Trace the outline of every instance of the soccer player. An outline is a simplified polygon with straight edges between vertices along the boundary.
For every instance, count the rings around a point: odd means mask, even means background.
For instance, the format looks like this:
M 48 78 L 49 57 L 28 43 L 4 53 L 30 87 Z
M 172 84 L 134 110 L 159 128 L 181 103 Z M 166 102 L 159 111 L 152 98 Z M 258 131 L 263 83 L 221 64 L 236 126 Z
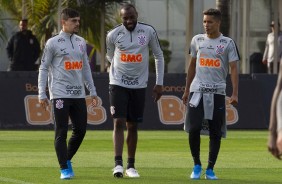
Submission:
M 282 153 L 282 71 L 282 62 L 280 62 L 280 69 L 279 71 L 277 83 L 274 92 L 272 99 L 271 106 L 270 117 L 269 132 L 268 149 L 271 153 L 274 156 L 279 159 L 281 159 Z
M 86 132 L 87 120 L 87 111 L 85 97 L 85 85 L 89 91 L 92 99 L 92 106 L 96 106 L 97 102 L 97 95 L 92 76 L 86 51 L 86 44 L 84 39 L 77 35 L 79 28 L 80 16 L 78 11 L 68 8 L 62 10 L 61 17 L 62 29 L 59 34 L 53 37 L 47 41 L 39 70 L 38 86 L 39 90 L 39 102 L 46 111 L 48 104 L 48 100 L 46 94 L 46 89 L 47 77 L 48 79 L 48 85 L 54 118 L 55 132 L 55 148 L 61 171 L 60 179 L 69 179 L 73 177 L 74 173 L 72 167 L 71 160 L 77 151 L 83 140 Z M 69 116 L 72 122 L 72 136 L 66 144 Z
M 209 146 L 209 153 L 208 164 L 205 173 L 205 179 L 216 180 L 217 178 L 213 170 L 215 165 L 220 148 L 221 140 L 223 133 L 221 129 L 225 124 L 226 110 L 225 111 L 226 79 L 230 66 L 231 72 L 231 78 L 233 90 L 229 103 L 235 106 L 238 102 L 238 62 L 240 58 L 237 48 L 233 40 L 222 35 L 219 29 L 221 22 L 221 12 L 216 9 L 209 9 L 203 12 L 203 25 L 205 30 L 205 34 L 198 34 L 192 38 L 190 49 L 191 59 L 188 68 L 185 90 L 182 99 L 184 104 L 187 105 L 187 113 L 185 125 L 185 129 L 189 134 L 189 143 L 191 152 L 194 162 L 194 167 L 190 179 L 200 179 L 202 169 L 202 165 L 200 159 L 200 134 L 202 127 L 202 123 L 204 120 L 208 122 L 209 134 L 210 139 Z
M 135 156 L 137 145 L 138 133 L 137 135 L 138 123 L 143 122 L 143 114 L 145 103 L 146 88 L 148 81 L 149 53 L 149 46 L 151 47 L 155 58 L 156 72 L 156 84 L 153 89 L 153 94 L 155 102 L 159 100 L 162 94 L 162 90 L 164 70 L 164 60 L 163 53 L 160 47 L 158 38 L 155 29 L 151 26 L 137 21 L 138 15 L 135 7 L 131 4 L 124 4 L 119 12 L 123 23 L 117 26 L 107 34 L 107 60 L 111 63 L 109 76 L 110 80 L 109 91 L 110 105 L 110 109 L 113 119 L 114 124 L 113 137 L 115 160 L 115 166 L 113 170 L 113 175 L 116 177 L 123 177 L 123 157 L 122 159 L 124 140 L 124 126 L 126 123 L 127 133 L 126 141 L 128 150 L 128 156 L 127 165 L 125 173 L 128 177 L 138 177 L 140 176 L 135 167 Z

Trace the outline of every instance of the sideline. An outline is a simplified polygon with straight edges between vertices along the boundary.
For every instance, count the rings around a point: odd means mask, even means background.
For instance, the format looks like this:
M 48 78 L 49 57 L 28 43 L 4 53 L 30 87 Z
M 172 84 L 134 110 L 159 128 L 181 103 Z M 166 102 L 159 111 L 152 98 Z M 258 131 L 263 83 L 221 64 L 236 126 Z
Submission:
M 17 180 L 9 178 L 1 177 L 0 178 L 0 182 L 6 182 L 18 184 L 33 184 L 33 183 L 21 181 L 22 180 Z

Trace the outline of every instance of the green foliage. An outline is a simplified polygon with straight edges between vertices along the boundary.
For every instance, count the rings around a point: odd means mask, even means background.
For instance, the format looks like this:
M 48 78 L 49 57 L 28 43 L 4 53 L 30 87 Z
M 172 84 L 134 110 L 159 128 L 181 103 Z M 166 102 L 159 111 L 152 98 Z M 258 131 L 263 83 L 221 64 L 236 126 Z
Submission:
M 171 51 L 169 49 L 169 41 L 165 40 L 159 40 L 160 44 L 161 47 L 163 52 L 165 64 L 165 72 L 167 72 L 167 68 L 169 61 L 170 63 L 171 55 Z M 150 73 L 155 72 L 155 61 L 154 57 L 152 53 L 152 51 L 150 48 L 149 64 L 149 71 Z
M 115 23 L 113 14 L 116 14 L 116 3 L 120 3 L 124 1 L 122 0 L 61 0 L 61 4 L 62 8 L 66 7 L 70 7 L 78 10 L 81 14 L 81 18 L 80 35 L 86 39 L 98 49 L 100 48 L 101 28 L 101 12 L 105 13 L 105 30 L 110 29 Z M 58 33 L 60 31 L 57 24 L 59 15 L 58 12 L 58 0 L 25 0 L 25 6 L 27 10 L 27 17 L 29 20 L 29 26 L 36 36 L 41 42 L 41 46 L 54 34 Z M 22 6 L 23 8 L 22 0 L 0 0 L 0 11 L 7 11 L 12 18 L 19 20 L 22 18 Z M 0 28 L 0 38 L 1 36 L 1 26 Z
M 0 138 L 1 149 L 0 156 L 0 183 L 28 183 L 39 184 L 62 183 L 76 183 L 87 184 L 98 183 L 109 184 L 116 183 L 125 184 L 129 183 L 144 184 L 176 184 L 189 183 L 244 184 L 270 184 L 281 183 L 282 179 L 282 174 L 281 162 L 274 158 L 267 150 L 266 144 L 268 135 L 268 131 L 229 131 L 227 135 L 227 139 L 223 139 L 217 163 L 215 167 L 215 171 L 220 180 L 216 181 L 205 181 L 203 175 L 201 181 L 191 181 L 189 177 L 193 164 L 188 144 L 187 135 L 184 131 L 139 131 L 139 138 L 135 165 L 141 177 L 137 179 L 128 179 L 130 178 L 117 179 L 112 176 L 112 169 L 114 165 L 114 156 L 112 138 L 112 131 L 88 130 L 85 138 L 80 148 L 75 156 L 72 160 L 73 164 L 73 168 L 76 175 L 74 179 L 67 181 L 61 181 L 59 178 L 59 167 L 54 148 L 54 131 L 0 131 Z M 209 140 L 208 136 L 202 136 L 201 143 L 201 156 L 204 170 L 208 161 L 208 148 Z M 126 164 L 127 154 L 126 143 L 123 156 L 125 166 Z M 69 130 L 68 139 L 71 132 Z

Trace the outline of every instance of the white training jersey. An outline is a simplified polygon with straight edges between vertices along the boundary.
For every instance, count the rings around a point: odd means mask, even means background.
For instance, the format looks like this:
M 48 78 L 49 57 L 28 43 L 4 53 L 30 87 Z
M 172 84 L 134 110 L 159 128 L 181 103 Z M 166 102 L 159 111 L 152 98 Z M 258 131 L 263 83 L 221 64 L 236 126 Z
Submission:
M 226 83 L 226 79 L 229 69 L 229 62 L 239 61 L 240 57 L 235 43 L 231 38 L 226 37 L 221 34 L 218 38 L 212 39 L 208 38 L 205 34 L 198 34 L 192 38 L 191 44 L 190 53 L 193 58 L 197 58 L 196 65 L 196 73 L 194 78 L 191 84 L 190 89 L 191 92 L 197 92 L 210 93 L 221 94 L 225 95 Z
M 265 50 L 263 56 L 263 60 L 267 60 L 268 63 L 273 63 L 274 59 L 274 32 L 272 32 L 268 34 L 266 42 Z M 278 35 L 277 49 L 278 61 L 279 63 L 282 56 L 282 32 L 280 31 Z
M 84 84 L 90 92 L 90 96 L 97 96 L 90 68 L 87 54 L 86 49 L 86 43 L 84 39 L 78 35 L 66 33 L 62 31 L 59 34 L 51 38 L 47 41 L 41 61 L 38 80 L 39 99 L 47 98 L 46 93 L 46 89 L 47 79 L 48 77 L 48 84 L 50 99 L 63 98 L 85 98 L 85 89 Z
M 111 64 L 109 77 L 110 79 L 110 84 L 117 85 L 128 88 L 143 88 L 147 87 L 148 77 L 149 71 L 149 46 L 151 47 L 153 54 L 155 58 L 156 72 L 156 85 L 163 85 L 164 65 L 164 60 L 163 53 L 160 46 L 156 31 L 152 26 L 142 23 L 138 22 L 134 30 L 132 31 L 128 31 L 123 24 L 116 27 L 108 33 L 106 41 L 107 45 L 107 59 Z

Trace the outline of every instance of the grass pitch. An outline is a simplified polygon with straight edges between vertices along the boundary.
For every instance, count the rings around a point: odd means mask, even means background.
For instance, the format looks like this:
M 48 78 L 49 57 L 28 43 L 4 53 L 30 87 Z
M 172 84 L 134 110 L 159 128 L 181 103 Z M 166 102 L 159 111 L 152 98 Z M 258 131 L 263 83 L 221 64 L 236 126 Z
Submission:
M 0 131 L 0 183 L 11 184 L 57 184 L 61 183 L 90 184 L 110 184 L 114 183 L 155 184 L 208 183 L 227 184 L 267 184 L 282 183 L 282 161 L 279 161 L 270 155 L 267 150 L 266 146 L 268 131 L 228 131 L 227 139 L 222 139 L 221 149 L 215 169 L 216 174 L 220 179 L 216 181 L 206 181 L 202 175 L 201 180 L 195 181 L 189 179 L 193 164 L 188 145 L 187 134 L 183 131 L 139 131 L 139 138 L 135 164 L 141 177 L 137 179 L 125 178 L 117 179 L 112 176 L 112 170 L 114 162 L 112 139 L 112 131 L 96 131 L 88 130 L 87 134 L 83 143 L 72 161 L 75 174 L 75 178 L 71 180 L 65 181 L 59 180 L 59 168 L 53 145 L 54 131 Z M 201 158 L 204 170 L 207 164 L 208 144 L 208 136 L 202 136 L 201 151 Z M 124 165 L 126 165 L 126 145 L 124 151 Z

